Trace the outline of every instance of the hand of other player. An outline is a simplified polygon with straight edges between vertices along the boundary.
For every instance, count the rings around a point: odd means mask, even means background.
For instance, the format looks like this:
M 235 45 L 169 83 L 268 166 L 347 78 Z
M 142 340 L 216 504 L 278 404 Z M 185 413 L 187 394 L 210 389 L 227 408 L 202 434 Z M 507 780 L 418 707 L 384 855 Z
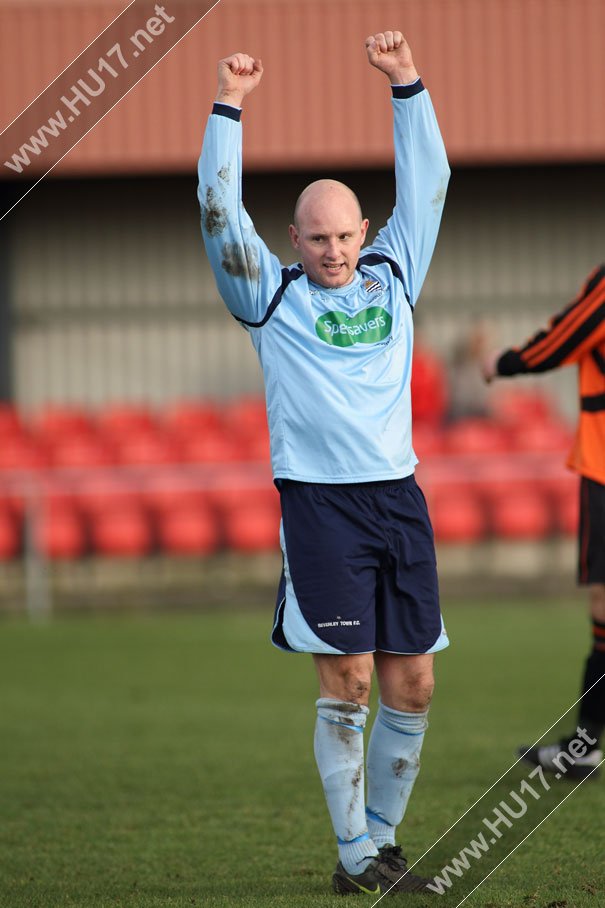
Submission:
M 482 374 L 486 383 L 490 383 L 497 375 L 497 363 L 501 355 L 500 351 L 496 352 L 492 352 L 482 357 L 480 364 Z
M 256 59 L 244 53 L 236 53 L 218 62 L 218 86 L 216 101 L 240 107 L 244 97 L 256 88 L 260 82 L 263 72 L 263 67 L 260 59 Z
M 391 84 L 406 84 L 414 81 L 419 77 L 414 65 L 410 48 L 400 31 L 385 31 L 367 37 L 365 43 L 368 59 L 371 64 L 389 77 Z

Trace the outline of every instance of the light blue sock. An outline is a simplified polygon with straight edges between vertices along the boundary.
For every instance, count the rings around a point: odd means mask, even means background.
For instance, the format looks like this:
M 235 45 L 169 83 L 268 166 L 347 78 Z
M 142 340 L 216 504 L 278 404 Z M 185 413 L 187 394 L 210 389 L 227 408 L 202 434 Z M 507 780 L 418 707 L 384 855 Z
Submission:
M 316 702 L 317 714 L 314 742 L 314 752 L 334 830 L 337 837 L 339 858 L 346 871 L 352 874 L 362 873 L 365 868 L 367 859 L 377 855 L 377 850 L 368 833 L 365 811 L 363 731 L 369 711 L 367 707 L 343 701 L 321 698 Z
M 405 713 L 390 708 L 379 702 L 379 708 L 371 733 L 367 758 L 368 792 L 366 815 L 369 834 L 378 848 L 386 844 L 394 844 L 396 828 L 402 821 L 413 786 L 419 770 L 419 760 L 425 730 L 428 726 L 427 717 L 428 711 L 421 713 Z

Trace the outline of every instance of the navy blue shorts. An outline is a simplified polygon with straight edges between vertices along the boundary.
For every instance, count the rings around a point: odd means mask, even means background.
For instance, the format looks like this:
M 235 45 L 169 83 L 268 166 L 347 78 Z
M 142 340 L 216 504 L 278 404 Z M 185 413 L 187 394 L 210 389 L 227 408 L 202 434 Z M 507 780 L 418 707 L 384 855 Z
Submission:
M 277 647 L 294 652 L 357 654 L 378 650 L 402 654 L 421 654 L 438 651 L 449 645 L 440 612 L 434 541 L 425 499 L 413 476 L 404 479 L 370 483 L 336 485 L 277 480 L 281 498 L 282 518 L 280 533 L 284 564 L 278 594 L 272 640 Z

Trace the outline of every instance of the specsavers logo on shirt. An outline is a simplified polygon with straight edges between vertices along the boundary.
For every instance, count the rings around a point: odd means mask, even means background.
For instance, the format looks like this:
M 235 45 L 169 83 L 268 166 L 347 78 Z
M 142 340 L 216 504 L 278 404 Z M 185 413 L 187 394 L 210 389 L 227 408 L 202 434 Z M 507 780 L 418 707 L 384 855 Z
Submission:
M 373 344 L 385 340 L 390 334 L 392 323 L 392 316 L 382 307 L 373 306 L 365 309 L 351 317 L 342 312 L 334 311 L 327 312 L 318 318 L 315 324 L 316 333 L 322 340 L 331 345 L 342 347 L 351 347 L 358 343 Z

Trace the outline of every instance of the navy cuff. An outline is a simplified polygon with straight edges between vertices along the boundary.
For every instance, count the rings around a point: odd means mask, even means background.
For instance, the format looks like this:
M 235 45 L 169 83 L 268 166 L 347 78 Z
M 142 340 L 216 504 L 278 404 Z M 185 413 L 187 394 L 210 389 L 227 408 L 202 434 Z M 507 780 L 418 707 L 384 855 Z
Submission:
M 392 97 L 398 99 L 406 99 L 410 98 L 424 90 L 424 86 L 420 78 L 417 81 L 409 85 L 392 85 Z
M 242 110 L 227 104 L 225 104 L 218 102 L 214 102 L 213 106 L 212 113 L 226 117 L 238 122 L 239 122 L 241 118 Z

